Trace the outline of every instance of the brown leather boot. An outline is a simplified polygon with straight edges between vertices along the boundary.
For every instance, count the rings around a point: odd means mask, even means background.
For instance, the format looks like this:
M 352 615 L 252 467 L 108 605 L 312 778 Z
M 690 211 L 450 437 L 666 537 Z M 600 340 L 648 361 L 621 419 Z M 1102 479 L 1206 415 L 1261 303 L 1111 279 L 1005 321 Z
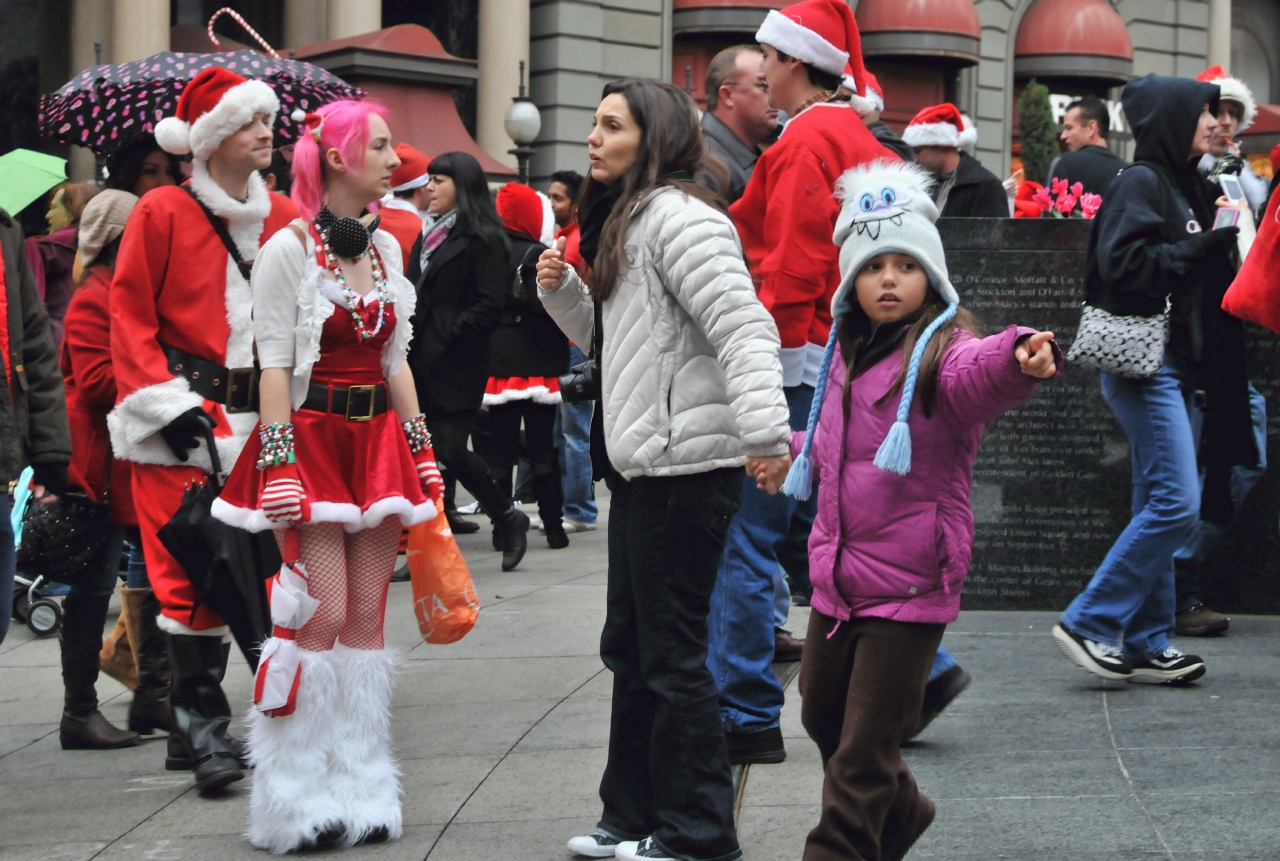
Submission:
M 140 740 L 136 733 L 121 730 L 111 724 L 97 709 L 95 682 L 99 672 L 98 655 L 109 596 L 83 596 L 73 592 L 64 599 L 64 613 L 61 636 L 61 658 L 65 695 L 59 735 L 63 750 L 86 749 L 110 749 L 137 745 Z
M 1230 617 L 1210 610 L 1201 603 L 1187 609 L 1177 612 L 1175 616 L 1175 632 L 1177 636 L 1200 637 L 1219 636 L 1225 634 L 1229 627 Z
M 132 691 L 136 689 L 138 682 L 138 675 L 135 654 L 128 635 L 126 618 L 127 614 L 127 607 L 123 606 L 115 627 L 109 636 L 103 641 L 99 657 L 100 668 L 102 672 L 115 679 Z

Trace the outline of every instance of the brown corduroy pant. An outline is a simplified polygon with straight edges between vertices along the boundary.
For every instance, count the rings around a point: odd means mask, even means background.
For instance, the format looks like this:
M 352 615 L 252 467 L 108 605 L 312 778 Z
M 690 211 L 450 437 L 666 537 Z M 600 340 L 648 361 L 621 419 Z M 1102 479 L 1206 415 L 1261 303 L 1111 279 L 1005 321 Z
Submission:
M 895 849 L 920 826 L 921 803 L 927 804 L 900 752 L 900 746 L 915 731 L 921 714 L 924 686 L 945 628 L 944 624 L 916 624 L 862 616 L 843 623 L 812 610 L 799 677 L 803 725 L 822 753 L 824 768 L 821 818 L 807 838 L 803 861 L 876 861 L 899 854 Z

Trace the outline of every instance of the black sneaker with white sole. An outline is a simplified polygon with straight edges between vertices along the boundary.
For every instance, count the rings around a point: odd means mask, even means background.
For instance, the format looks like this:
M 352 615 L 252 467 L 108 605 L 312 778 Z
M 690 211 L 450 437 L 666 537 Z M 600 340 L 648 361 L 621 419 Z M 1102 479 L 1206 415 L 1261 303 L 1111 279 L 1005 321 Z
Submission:
M 1133 674 L 1133 666 L 1116 645 L 1089 640 L 1058 622 L 1052 630 L 1052 635 L 1060 651 L 1074 663 L 1093 674 L 1106 679 L 1123 680 L 1130 678 Z
M 614 857 L 616 849 L 621 841 L 611 835 L 598 830 L 592 834 L 574 837 L 567 842 L 568 849 L 576 855 L 591 858 L 601 858 Z
M 660 846 L 654 838 L 650 836 L 641 841 L 630 841 L 619 843 L 615 857 L 629 861 L 676 861 L 671 853 Z
M 1187 655 L 1176 648 L 1168 647 L 1160 653 L 1141 660 L 1134 661 L 1132 667 L 1133 673 L 1131 681 L 1155 681 L 1163 684 L 1172 685 L 1188 684 L 1204 675 L 1207 667 L 1199 656 Z

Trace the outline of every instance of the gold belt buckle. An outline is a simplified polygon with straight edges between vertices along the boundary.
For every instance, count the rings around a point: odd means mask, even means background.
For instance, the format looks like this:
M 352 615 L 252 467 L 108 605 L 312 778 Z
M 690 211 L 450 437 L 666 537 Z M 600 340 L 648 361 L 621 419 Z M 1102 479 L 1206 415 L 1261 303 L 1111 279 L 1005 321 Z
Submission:
M 374 417 L 376 385 L 348 386 L 346 418 L 349 421 L 358 422 L 371 421 Z M 367 397 L 367 408 L 363 409 L 355 408 L 357 396 Z
M 224 406 L 226 413 L 231 414 L 254 412 L 258 380 L 258 375 L 254 367 L 228 368 L 227 377 L 226 402 Z

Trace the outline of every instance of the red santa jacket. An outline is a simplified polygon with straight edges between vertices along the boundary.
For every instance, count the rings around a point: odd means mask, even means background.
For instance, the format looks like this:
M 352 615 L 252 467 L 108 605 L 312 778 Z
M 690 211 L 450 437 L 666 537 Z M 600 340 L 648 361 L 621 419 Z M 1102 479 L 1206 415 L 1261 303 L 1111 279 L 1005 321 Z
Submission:
M 839 285 L 838 249 L 831 239 L 840 208 L 833 194 L 835 183 L 846 170 L 877 159 L 902 160 L 879 143 L 849 105 L 822 103 L 805 110 L 789 121 L 778 141 L 760 156 L 742 197 L 729 207 L 761 299 L 773 315 L 781 337 L 784 386 L 813 385 L 831 325 L 830 300 Z
M 116 457 L 141 463 L 179 465 L 158 431 L 191 407 L 202 407 L 215 418 L 219 453 L 224 470 L 230 470 L 257 421 L 256 413 L 226 414 L 221 407 L 192 392 L 186 379 L 170 372 L 162 343 L 227 367 L 247 367 L 253 364 L 252 297 L 250 287 L 195 200 L 181 187 L 164 187 L 151 191 L 135 206 L 123 233 L 110 295 L 112 357 L 119 401 L 107 420 Z M 224 220 L 243 260 L 252 261 L 264 241 L 299 215 L 291 200 L 269 192 L 256 172 L 252 177 L 247 201 L 235 201 L 211 179 L 204 164 L 197 161 L 189 184 L 209 209 Z M 210 468 L 209 456 L 203 446 L 190 454 L 190 465 Z
M 71 484 L 95 499 L 102 499 L 106 488 L 109 447 L 107 416 L 116 403 L 117 391 L 111 358 L 109 292 L 112 277 L 111 268 L 94 265 L 73 295 L 64 318 L 64 333 L 60 351 L 60 367 L 64 380 L 72 448 L 69 476 Z M 132 498 L 131 468 L 128 461 L 115 460 L 112 465 L 110 495 L 114 522 L 124 525 L 138 525 Z
M 422 219 L 415 210 L 411 212 L 394 206 L 389 205 L 381 208 L 378 213 L 381 218 L 379 229 L 384 230 L 395 237 L 401 249 L 401 259 L 407 269 L 411 249 L 422 233 L 423 225 Z

